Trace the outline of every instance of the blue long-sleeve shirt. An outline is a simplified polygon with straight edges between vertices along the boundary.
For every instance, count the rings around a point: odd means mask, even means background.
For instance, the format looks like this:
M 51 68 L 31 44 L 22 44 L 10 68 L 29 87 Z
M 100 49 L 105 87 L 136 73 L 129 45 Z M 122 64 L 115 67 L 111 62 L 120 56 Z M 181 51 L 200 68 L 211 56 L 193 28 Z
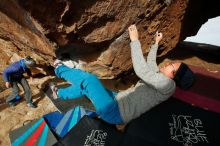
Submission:
M 3 78 L 5 82 L 10 82 L 17 81 L 23 77 L 23 73 L 25 73 L 25 72 L 30 76 L 32 75 L 30 69 L 26 67 L 25 62 L 25 61 L 26 60 L 22 59 L 19 61 L 15 62 L 6 68 L 3 72 Z

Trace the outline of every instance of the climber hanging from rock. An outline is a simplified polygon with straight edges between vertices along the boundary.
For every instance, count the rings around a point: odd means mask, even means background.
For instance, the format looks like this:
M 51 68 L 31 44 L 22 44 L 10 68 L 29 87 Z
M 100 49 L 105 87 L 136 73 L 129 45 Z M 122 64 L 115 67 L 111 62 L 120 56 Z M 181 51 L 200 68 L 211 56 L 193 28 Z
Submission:
M 71 86 L 64 88 L 57 88 L 52 82 L 50 85 L 50 89 L 53 93 L 53 98 L 59 98 L 63 100 L 78 98 L 83 96 L 87 96 L 91 101 L 94 106 L 99 117 L 105 121 L 112 124 L 125 124 L 134 119 L 138 117 L 142 114 L 164 101 L 168 99 L 175 92 L 176 85 L 184 89 L 188 89 L 192 84 L 194 80 L 194 75 L 193 73 L 186 64 L 178 62 L 172 62 L 164 67 L 160 68 L 157 65 L 156 60 L 156 56 L 158 48 L 158 45 L 162 38 L 162 33 L 157 33 L 155 39 L 155 44 L 151 46 L 150 51 L 147 58 L 147 61 L 145 60 L 141 49 L 141 45 L 138 39 L 138 33 L 137 29 L 135 25 L 131 25 L 128 29 L 131 42 L 130 44 L 131 48 L 131 53 L 132 61 L 135 73 L 141 79 L 135 86 L 123 91 L 116 93 L 105 88 L 100 81 L 96 76 L 90 73 L 84 71 L 78 68 L 72 68 L 67 65 L 61 60 L 56 60 L 54 65 L 55 67 L 55 73 L 57 77 L 62 78 L 71 83 Z

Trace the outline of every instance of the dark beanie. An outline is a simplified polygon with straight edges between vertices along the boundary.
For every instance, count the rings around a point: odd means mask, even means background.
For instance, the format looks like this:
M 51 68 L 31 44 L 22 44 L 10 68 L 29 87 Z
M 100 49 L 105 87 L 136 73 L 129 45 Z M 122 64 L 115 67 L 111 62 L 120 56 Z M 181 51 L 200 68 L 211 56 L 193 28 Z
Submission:
M 175 77 L 174 78 L 175 83 L 176 81 L 177 86 L 184 90 L 186 90 L 192 86 L 195 79 L 195 75 L 192 71 L 186 64 L 182 63 L 181 64 L 179 68 L 176 73 Z

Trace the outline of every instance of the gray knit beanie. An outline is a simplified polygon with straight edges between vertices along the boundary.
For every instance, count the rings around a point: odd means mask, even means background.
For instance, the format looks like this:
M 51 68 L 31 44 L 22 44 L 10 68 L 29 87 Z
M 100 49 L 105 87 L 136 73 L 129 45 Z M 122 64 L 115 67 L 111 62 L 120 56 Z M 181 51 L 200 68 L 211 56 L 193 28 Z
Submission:
M 36 61 L 32 58 L 29 56 L 27 56 L 24 60 L 26 61 L 24 62 L 27 67 L 30 68 L 36 66 Z

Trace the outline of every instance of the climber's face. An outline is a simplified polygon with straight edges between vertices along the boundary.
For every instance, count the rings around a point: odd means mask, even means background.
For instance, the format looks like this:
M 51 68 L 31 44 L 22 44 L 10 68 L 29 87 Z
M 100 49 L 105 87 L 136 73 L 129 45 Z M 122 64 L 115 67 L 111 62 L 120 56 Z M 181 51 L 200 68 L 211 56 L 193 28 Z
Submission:
M 174 79 L 175 75 L 181 64 L 180 62 L 171 62 L 166 64 L 164 64 L 166 65 L 160 68 L 160 72 L 164 74 L 166 76 L 171 79 Z

